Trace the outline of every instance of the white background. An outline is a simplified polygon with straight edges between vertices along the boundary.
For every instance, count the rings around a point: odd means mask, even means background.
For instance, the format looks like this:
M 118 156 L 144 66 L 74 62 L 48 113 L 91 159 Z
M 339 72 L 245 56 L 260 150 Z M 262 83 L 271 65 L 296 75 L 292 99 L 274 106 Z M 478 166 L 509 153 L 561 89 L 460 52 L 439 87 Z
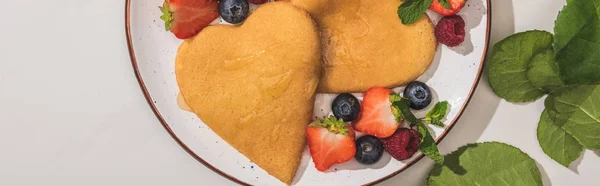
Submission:
M 0 185 L 54 185 L 69 186 L 142 185 L 146 186 L 235 185 L 211 171 L 196 161 L 177 145 L 161 126 L 149 108 L 141 92 L 134 75 L 127 51 L 124 24 L 125 0 L 2 0 L 2 13 L 0 24 Z M 469 106 L 459 122 L 440 145 L 441 153 L 448 153 L 465 144 L 481 141 L 501 141 L 518 147 L 536 160 L 543 174 L 545 185 L 600 185 L 600 152 L 586 151 L 582 159 L 568 169 L 563 167 L 546 156 L 537 143 L 536 128 L 543 105 L 541 101 L 527 104 L 511 104 L 497 98 L 491 91 L 484 77 Z M 492 33 L 492 44 L 513 33 L 533 29 L 552 31 L 554 20 L 564 4 L 564 0 L 493 0 L 492 5 L 493 22 Z M 425 158 L 410 168 L 380 185 L 423 185 L 433 161 Z

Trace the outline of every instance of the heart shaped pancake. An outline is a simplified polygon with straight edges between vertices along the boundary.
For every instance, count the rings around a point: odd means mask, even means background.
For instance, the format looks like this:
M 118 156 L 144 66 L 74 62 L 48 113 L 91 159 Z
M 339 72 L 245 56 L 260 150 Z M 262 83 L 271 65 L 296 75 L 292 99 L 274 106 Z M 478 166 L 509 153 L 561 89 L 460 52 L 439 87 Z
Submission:
M 262 5 L 250 15 L 243 25 L 238 27 L 225 25 L 208 26 L 194 38 L 184 41 L 178 51 L 176 62 L 176 76 L 183 98 L 192 111 L 217 134 L 240 152 L 267 172 L 285 183 L 290 184 L 297 170 L 305 144 L 305 128 L 311 121 L 315 92 L 320 76 L 320 43 L 317 28 L 308 13 L 286 2 L 275 2 Z
M 322 63 L 325 70 L 319 85 L 318 92 L 338 93 L 343 92 L 363 92 L 372 87 L 381 86 L 390 88 L 400 86 L 414 80 L 424 73 L 430 65 L 435 54 L 437 43 L 434 33 L 434 28 L 428 16 L 424 16 L 414 24 L 408 25 L 403 25 L 397 15 L 397 8 L 401 4 L 401 0 L 380 0 L 376 1 L 366 0 L 286 0 L 308 11 L 320 27 L 323 55 Z

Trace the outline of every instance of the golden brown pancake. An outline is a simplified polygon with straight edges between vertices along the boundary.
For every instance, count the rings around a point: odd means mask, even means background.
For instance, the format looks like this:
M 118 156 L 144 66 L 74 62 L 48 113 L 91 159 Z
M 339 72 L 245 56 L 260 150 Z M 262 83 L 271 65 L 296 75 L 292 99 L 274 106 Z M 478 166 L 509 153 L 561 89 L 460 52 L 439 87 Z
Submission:
M 330 93 L 347 92 L 365 92 L 368 88 L 376 86 L 393 87 L 402 85 L 414 80 L 424 73 L 431 63 L 435 54 L 437 44 L 434 34 L 434 28 L 428 16 L 424 16 L 414 24 L 408 25 L 403 25 L 397 15 L 397 8 L 401 4 L 401 0 L 286 0 L 308 11 L 315 20 L 320 28 L 322 44 L 324 73 L 317 91 Z
M 306 12 L 286 2 L 276 2 L 263 5 L 250 15 L 243 25 L 239 27 L 220 25 L 207 27 L 195 37 L 186 41 L 180 46 L 176 60 L 176 76 L 183 98 L 192 111 L 217 134 L 240 152 L 276 178 L 287 184 L 291 184 L 301 159 L 301 154 L 305 146 L 305 128 L 311 121 L 315 91 L 318 84 L 321 67 L 320 45 L 317 29 L 314 23 Z

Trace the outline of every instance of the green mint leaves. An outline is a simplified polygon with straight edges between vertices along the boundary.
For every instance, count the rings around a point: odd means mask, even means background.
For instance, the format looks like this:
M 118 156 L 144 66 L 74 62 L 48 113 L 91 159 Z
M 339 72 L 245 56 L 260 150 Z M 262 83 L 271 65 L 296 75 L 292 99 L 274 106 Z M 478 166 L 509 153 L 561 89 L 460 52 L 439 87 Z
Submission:
M 394 114 L 396 121 L 400 121 L 404 120 L 404 115 L 401 111 L 397 102 L 399 102 L 404 99 L 406 99 L 395 93 L 391 93 L 393 94 L 390 94 L 390 99 L 389 97 L 391 104 L 392 102 L 392 113 Z
M 445 116 L 448 108 L 448 103 L 445 101 L 437 103 L 431 111 L 427 114 L 426 119 L 422 120 L 417 119 L 411 111 L 409 105 L 408 99 L 398 96 L 394 98 L 390 97 L 390 101 L 392 101 L 392 107 L 395 113 L 399 113 L 406 121 L 417 126 L 417 130 L 421 137 L 421 142 L 419 145 L 419 150 L 424 154 L 436 162 L 441 164 L 444 163 L 444 157 L 440 153 L 434 139 L 426 125 L 423 121 L 432 121 L 437 122 L 436 126 L 445 126 L 441 121 Z M 391 96 L 398 95 L 396 94 L 392 94 Z
M 419 20 L 425 13 L 426 11 L 433 2 L 433 0 L 405 0 L 398 8 L 397 14 L 401 20 L 402 24 L 409 25 L 407 24 L 412 24 Z
M 544 104 L 545 108 L 538 124 L 537 137 L 540 145 L 545 153 L 563 166 L 567 166 L 579 157 L 584 149 L 595 150 L 600 149 L 600 106 L 600 15 L 600 0 L 590 0 L 586 1 L 569 1 L 560 13 L 555 23 L 555 35 L 542 31 L 529 31 L 515 34 L 495 44 L 488 65 L 488 77 L 490 85 L 497 95 L 511 102 L 524 102 L 533 101 L 548 93 Z
M 559 126 L 574 138 L 584 147 L 591 150 L 600 150 L 600 85 L 577 85 L 562 88 L 551 92 L 546 99 L 545 105 L 546 109 L 549 113 L 549 117 L 553 120 L 555 125 Z
M 419 145 L 419 150 L 424 154 L 437 163 L 442 164 L 443 164 L 445 160 L 443 156 L 440 153 L 433 137 L 424 123 L 420 121 L 416 123 L 417 129 L 417 130 L 421 136 L 421 142 Z
M 447 101 L 441 101 L 443 102 L 438 102 L 434 107 L 434 108 L 429 111 L 426 115 L 425 119 L 424 120 L 429 123 L 436 126 L 441 127 L 445 127 L 444 123 L 442 123 L 442 121 L 445 117 L 448 111 L 448 109 L 449 105 Z
M 569 134 L 560 126 L 554 123 L 545 109 L 540 119 L 537 130 L 537 137 L 540 145 L 543 151 L 550 157 L 562 165 L 568 167 L 570 163 L 574 161 L 579 157 L 580 157 L 584 149 L 582 145 L 574 138 Z
M 547 92 L 536 86 L 530 81 L 528 76 L 538 76 L 535 74 L 527 74 L 531 60 L 534 56 L 544 51 L 551 49 L 553 40 L 552 34 L 548 32 L 535 30 L 515 34 L 501 41 L 494 45 L 491 56 L 488 62 L 488 77 L 490 85 L 494 92 L 500 97 L 511 102 L 528 102 L 533 101 L 543 96 Z
M 405 120 L 411 123 L 416 123 L 418 120 L 411 111 L 409 105 L 408 99 L 400 97 L 402 99 L 395 101 L 392 102 L 392 106 L 400 111 L 400 113 Z
M 539 53 L 533 57 L 530 61 L 529 68 L 527 74 L 528 79 L 534 86 L 539 88 L 546 92 L 549 92 L 564 86 L 559 74 L 559 70 L 555 59 L 554 52 L 552 49 L 548 49 Z
M 446 160 L 444 164 L 436 164 L 429 174 L 427 181 L 427 186 L 443 186 L 476 185 L 486 186 L 501 185 L 543 186 L 541 174 L 534 160 L 529 156 L 517 148 L 503 143 L 493 142 L 484 143 L 470 144 L 466 146 L 460 147 L 457 151 L 453 152 L 445 157 Z
M 600 15 L 600 0 L 587 0 L 583 1 L 570 1 L 563 9 L 560 13 L 555 23 L 554 31 L 555 35 L 554 49 L 556 53 L 556 57 L 557 63 L 560 68 L 560 72 L 565 83 L 570 85 L 575 84 L 593 84 L 600 83 Z

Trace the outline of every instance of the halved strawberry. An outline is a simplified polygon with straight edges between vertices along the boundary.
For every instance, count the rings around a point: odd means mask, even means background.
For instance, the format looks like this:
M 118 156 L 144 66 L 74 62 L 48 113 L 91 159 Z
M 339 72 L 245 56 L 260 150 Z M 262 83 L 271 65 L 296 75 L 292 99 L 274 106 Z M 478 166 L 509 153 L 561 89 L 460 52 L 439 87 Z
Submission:
M 355 156 L 356 150 L 355 141 L 354 143 L 355 135 L 354 130 L 340 119 L 335 118 L 334 116 L 322 119 L 319 119 L 310 124 L 306 131 L 307 135 L 307 140 L 310 152 L 314 163 L 317 170 L 322 172 L 326 170 L 334 164 L 346 162 L 350 160 Z
M 466 0 L 447 0 L 451 8 L 452 9 L 449 9 L 445 8 L 441 3 L 440 5 L 439 0 L 433 0 L 433 2 L 429 9 L 438 13 L 444 16 L 447 16 L 454 15 L 460 11 L 464 6 L 466 2 Z
M 159 7 L 163 15 L 160 17 L 165 23 L 165 29 L 172 32 L 178 39 L 186 39 L 194 36 L 219 16 L 218 4 L 217 0 L 165 0 L 162 7 Z
M 386 88 L 380 87 L 372 87 L 364 95 L 362 103 L 361 112 L 358 120 L 354 124 L 354 129 L 361 132 L 375 136 L 379 138 L 385 138 L 391 136 L 398 128 L 402 122 L 400 111 L 392 106 L 392 101 L 402 99 L 399 95 Z M 391 100 L 392 97 L 395 100 Z

